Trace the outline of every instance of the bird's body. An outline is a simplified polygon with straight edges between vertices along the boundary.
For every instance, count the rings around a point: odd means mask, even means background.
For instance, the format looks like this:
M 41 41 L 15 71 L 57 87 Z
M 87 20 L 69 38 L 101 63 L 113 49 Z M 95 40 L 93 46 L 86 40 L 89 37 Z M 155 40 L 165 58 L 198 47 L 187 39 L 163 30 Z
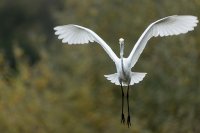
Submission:
M 131 68 L 128 64 L 128 62 L 127 58 L 122 58 L 118 63 L 117 67 L 116 65 L 117 71 L 118 75 L 119 73 L 118 77 L 119 75 L 118 79 L 119 77 L 119 82 L 121 82 L 125 84 L 128 84 L 131 80 Z
M 127 58 L 124 58 L 120 59 L 117 63 L 116 68 L 118 76 L 119 83 L 120 82 L 122 82 L 122 84 L 128 84 L 131 80 L 131 68 L 128 64 L 128 62 Z
M 107 45 L 105 41 L 99 37 L 96 33 L 89 29 L 81 26 L 72 24 L 60 26 L 55 27 L 54 29 L 56 30 L 55 34 L 58 35 L 58 39 L 62 39 L 63 44 L 64 43 L 68 43 L 69 45 L 74 44 L 85 44 L 91 42 L 96 42 L 102 46 L 102 47 L 109 56 L 114 62 L 116 66 L 116 73 L 107 75 L 104 76 L 113 83 L 117 85 L 121 85 L 122 93 L 122 107 L 123 105 L 123 99 L 124 95 L 122 86 L 128 86 L 127 94 L 128 112 L 127 124 L 130 125 L 130 120 L 129 105 L 128 94 L 129 86 L 139 82 L 142 81 L 146 74 L 147 73 L 132 72 L 131 70 L 134 66 L 138 60 L 147 43 L 150 38 L 160 36 L 160 37 L 167 36 L 177 35 L 186 33 L 193 30 L 195 26 L 197 26 L 198 21 L 197 17 L 193 16 L 185 15 L 177 16 L 179 15 L 172 15 L 174 16 L 169 16 L 158 20 L 150 24 L 143 33 L 138 40 L 132 50 L 129 56 L 126 58 L 123 57 L 124 49 L 124 39 L 122 38 L 119 39 L 120 49 L 120 58 L 118 58 L 111 48 Z M 121 121 L 124 123 L 125 120 L 123 112 L 123 107 L 122 110 L 122 117 Z
M 134 85 L 132 84 L 137 83 L 140 81 L 145 77 L 146 73 L 133 72 L 132 73 L 131 68 L 128 58 L 121 58 L 123 59 L 118 59 L 115 63 L 116 69 L 116 73 L 107 75 L 104 75 L 105 77 L 113 83 L 116 83 L 114 84 L 118 85 L 122 84 L 122 86 Z

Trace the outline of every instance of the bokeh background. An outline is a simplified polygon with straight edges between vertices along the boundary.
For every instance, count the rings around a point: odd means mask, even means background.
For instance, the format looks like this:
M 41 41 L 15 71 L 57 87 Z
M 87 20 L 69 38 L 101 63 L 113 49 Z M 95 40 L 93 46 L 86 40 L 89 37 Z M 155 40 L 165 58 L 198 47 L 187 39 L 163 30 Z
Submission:
M 125 40 L 125 56 L 127 56 L 141 34 L 150 23 L 160 18 L 174 14 L 193 15 L 200 17 L 200 0 L 121 0 L 29 0 L 1 0 L 0 3 L 0 112 L 0 133 L 69 133 L 112 133 L 128 132 L 141 133 L 200 133 L 200 38 L 200 30 L 199 26 L 193 31 L 187 34 L 177 36 L 151 39 L 146 47 L 133 71 L 148 73 L 142 82 L 131 87 L 130 98 L 132 125 L 129 129 L 120 123 L 121 105 L 121 91 L 119 87 L 112 84 L 104 78 L 103 74 L 110 74 L 115 72 L 115 68 L 114 64 L 100 46 L 95 43 L 82 46 L 78 45 L 74 46 L 63 45 L 54 34 L 53 27 L 60 25 L 73 23 L 85 26 L 93 30 L 105 40 L 119 56 L 119 48 L 118 39 L 122 36 Z

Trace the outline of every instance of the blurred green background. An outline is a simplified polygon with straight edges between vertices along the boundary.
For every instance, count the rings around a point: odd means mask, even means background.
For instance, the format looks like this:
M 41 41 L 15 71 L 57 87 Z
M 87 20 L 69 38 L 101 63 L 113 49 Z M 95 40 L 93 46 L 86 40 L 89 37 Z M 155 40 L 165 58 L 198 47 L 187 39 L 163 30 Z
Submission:
M 110 74 L 115 72 L 115 68 L 114 64 L 100 46 L 95 43 L 83 46 L 77 45 L 70 46 L 62 44 L 54 34 L 53 27 L 60 25 L 73 23 L 88 27 L 93 30 L 105 40 L 119 56 L 119 48 L 118 39 L 122 36 L 125 40 L 125 55 L 127 56 L 141 34 L 150 23 L 160 18 L 174 14 L 193 15 L 200 17 L 200 0 L 194 0 L 125 0 L 36 0 L 1 0 L 0 3 L 0 107 L 0 133 L 69 133 L 118 133 L 123 132 L 146 133 L 200 133 L 200 75 L 200 30 L 199 26 L 193 31 L 187 34 L 177 36 L 151 39 L 146 47 L 133 71 L 148 73 L 142 82 L 131 87 L 130 98 L 132 125 L 130 129 L 120 123 L 121 105 L 121 91 L 119 87 L 112 84 L 104 78 L 103 74 Z

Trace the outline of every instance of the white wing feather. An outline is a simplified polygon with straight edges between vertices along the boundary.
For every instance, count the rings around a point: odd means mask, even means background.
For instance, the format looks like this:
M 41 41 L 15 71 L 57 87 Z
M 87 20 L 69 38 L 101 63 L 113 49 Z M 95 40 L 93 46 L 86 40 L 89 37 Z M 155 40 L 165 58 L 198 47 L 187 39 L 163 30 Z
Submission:
M 69 24 L 69 25 L 58 26 L 53 29 L 57 32 L 55 32 L 55 35 L 58 35 L 58 39 L 61 39 L 63 43 L 68 43 L 69 45 L 74 44 L 86 44 L 90 42 L 96 42 L 100 44 L 104 49 L 113 61 L 115 62 L 119 59 L 109 46 L 106 44 L 104 40 L 99 37 L 96 33 L 89 29 L 78 25 Z
M 132 67 L 134 66 L 138 59 L 140 55 L 144 49 L 148 41 L 151 37 L 155 37 L 159 36 L 163 37 L 164 36 L 169 36 L 183 34 L 193 30 L 195 26 L 197 26 L 198 21 L 197 17 L 193 16 L 179 16 L 175 15 L 173 16 L 165 17 L 165 18 L 158 20 L 149 25 L 145 31 L 143 33 L 135 45 L 130 54 L 128 58 L 128 59 L 130 63 L 129 65 Z

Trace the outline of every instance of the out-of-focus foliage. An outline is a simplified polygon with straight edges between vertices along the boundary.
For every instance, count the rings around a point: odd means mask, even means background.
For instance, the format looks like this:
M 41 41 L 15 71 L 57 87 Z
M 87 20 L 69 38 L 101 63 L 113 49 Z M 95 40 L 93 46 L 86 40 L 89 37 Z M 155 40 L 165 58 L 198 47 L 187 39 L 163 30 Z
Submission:
M 85 26 L 97 32 L 112 48 L 117 54 L 119 51 L 118 38 L 122 37 L 125 38 L 126 48 L 126 56 L 128 55 L 138 38 L 147 26 L 153 21 L 163 17 L 175 14 L 186 14 L 198 16 L 200 13 L 200 0 L 181 0 L 177 1 L 171 0 L 154 0 L 150 1 L 144 0 L 108 0 L 36 0 L 32 1 L 22 0 L 18 1 L 8 0 L 1 0 L 0 3 L 0 111 L 0 132 L 5 133 L 64 133 L 68 132 L 75 133 L 92 133 L 96 132 L 115 133 L 125 132 L 146 133 L 200 133 L 200 61 L 200 30 L 199 26 L 193 31 L 185 35 L 170 37 L 151 39 L 147 47 L 144 51 L 139 61 L 133 71 L 147 72 L 148 74 L 142 82 L 131 87 L 131 109 L 132 125 L 130 129 L 120 124 L 121 98 L 121 92 L 119 88 L 105 79 L 103 75 L 115 72 L 115 66 L 100 46 L 94 43 L 89 45 L 82 46 L 78 45 L 74 46 L 61 45 L 61 41 L 58 41 L 54 35 L 53 26 L 73 23 Z

